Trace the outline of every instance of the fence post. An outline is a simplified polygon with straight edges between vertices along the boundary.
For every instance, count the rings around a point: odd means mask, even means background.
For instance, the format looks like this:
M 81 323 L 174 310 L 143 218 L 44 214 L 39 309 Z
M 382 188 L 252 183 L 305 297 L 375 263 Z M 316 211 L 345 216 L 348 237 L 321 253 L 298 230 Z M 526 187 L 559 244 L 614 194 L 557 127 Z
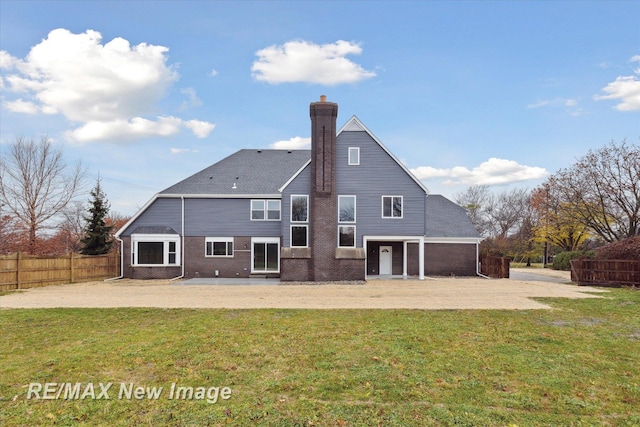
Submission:
M 21 253 L 22 252 L 17 252 L 16 263 L 16 281 L 17 289 L 21 289 L 20 276 Z
M 73 283 L 74 278 L 73 259 L 73 252 L 70 252 L 69 255 L 69 283 Z

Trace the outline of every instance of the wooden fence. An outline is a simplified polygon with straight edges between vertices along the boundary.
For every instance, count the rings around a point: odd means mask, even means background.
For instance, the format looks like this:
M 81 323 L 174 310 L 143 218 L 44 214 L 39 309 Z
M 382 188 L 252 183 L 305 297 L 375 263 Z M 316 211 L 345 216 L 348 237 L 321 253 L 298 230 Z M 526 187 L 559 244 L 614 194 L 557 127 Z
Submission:
M 510 263 L 511 259 L 510 258 L 490 256 L 487 256 L 481 259 L 481 273 L 492 278 L 509 278 Z
M 0 257 L 0 291 L 4 291 L 86 281 L 97 280 L 119 276 L 119 267 L 120 258 L 118 253 L 94 256 L 85 256 L 72 253 L 66 256 L 55 258 L 46 258 L 31 256 L 20 253 Z
M 640 260 L 606 260 L 584 259 L 571 260 L 571 280 L 581 285 L 618 286 L 640 286 Z

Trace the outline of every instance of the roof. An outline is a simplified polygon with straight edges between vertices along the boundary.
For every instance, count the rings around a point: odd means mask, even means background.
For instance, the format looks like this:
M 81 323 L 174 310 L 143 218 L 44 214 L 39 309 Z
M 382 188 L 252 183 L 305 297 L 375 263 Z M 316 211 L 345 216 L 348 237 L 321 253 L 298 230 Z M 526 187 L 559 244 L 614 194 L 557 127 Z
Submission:
M 177 194 L 182 195 L 211 195 L 230 196 L 238 194 L 243 195 L 275 195 L 279 194 L 279 189 L 309 161 L 311 154 L 311 150 L 290 150 L 242 149 L 159 193 L 161 195 Z
M 178 234 L 173 228 L 166 226 L 140 226 L 135 229 L 131 234 L 164 234 L 162 235 L 171 234 Z
M 467 215 L 467 211 L 462 207 L 440 195 L 431 194 L 426 197 L 426 206 L 425 237 L 452 238 L 481 238 L 478 232 Z

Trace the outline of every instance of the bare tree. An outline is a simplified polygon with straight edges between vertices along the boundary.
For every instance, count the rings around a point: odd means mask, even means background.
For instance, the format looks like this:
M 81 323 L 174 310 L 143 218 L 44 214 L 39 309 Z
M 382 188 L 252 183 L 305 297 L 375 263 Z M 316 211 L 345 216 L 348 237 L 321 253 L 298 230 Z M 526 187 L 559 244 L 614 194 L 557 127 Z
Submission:
M 49 222 L 66 208 L 80 190 L 84 176 L 84 170 L 79 162 L 72 168 L 68 168 L 63 159 L 62 151 L 53 148 L 50 140 L 46 137 L 42 137 L 39 143 L 31 139 L 17 138 L 10 147 L 8 155 L 3 155 L 0 159 L 0 201 L 3 205 L 3 210 L 14 216 L 28 230 L 28 250 L 34 254 L 36 250 L 38 233 L 49 226 Z
M 485 236 L 488 230 L 489 225 L 484 214 L 484 210 L 490 197 L 489 186 L 487 185 L 475 185 L 468 187 L 466 191 L 456 195 L 456 203 L 465 208 L 472 223 L 481 235 Z
M 556 186 L 573 215 L 583 224 L 607 242 L 611 242 L 640 235 L 640 147 L 626 144 L 626 140 L 619 144 L 613 142 L 598 150 L 591 150 L 570 168 L 561 170 L 549 179 L 549 185 Z

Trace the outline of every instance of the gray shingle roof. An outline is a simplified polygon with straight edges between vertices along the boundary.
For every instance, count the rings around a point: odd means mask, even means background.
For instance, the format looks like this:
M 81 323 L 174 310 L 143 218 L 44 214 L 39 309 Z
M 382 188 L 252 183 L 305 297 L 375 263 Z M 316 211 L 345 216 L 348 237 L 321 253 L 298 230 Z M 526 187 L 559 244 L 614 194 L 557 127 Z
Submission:
M 444 197 L 440 195 L 430 194 L 426 200 L 426 216 L 425 237 L 444 237 L 467 238 L 480 238 L 480 235 L 471 222 L 465 209 Z
M 140 226 L 135 229 L 131 234 L 179 234 L 172 228 L 167 226 L 157 225 L 151 226 Z
M 176 184 L 160 192 L 160 194 L 205 194 L 210 195 L 259 194 L 278 194 L 278 190 L 310 159 L 311 154 L 310 150 L 267 150 L 243 149 L 229 156 Z

